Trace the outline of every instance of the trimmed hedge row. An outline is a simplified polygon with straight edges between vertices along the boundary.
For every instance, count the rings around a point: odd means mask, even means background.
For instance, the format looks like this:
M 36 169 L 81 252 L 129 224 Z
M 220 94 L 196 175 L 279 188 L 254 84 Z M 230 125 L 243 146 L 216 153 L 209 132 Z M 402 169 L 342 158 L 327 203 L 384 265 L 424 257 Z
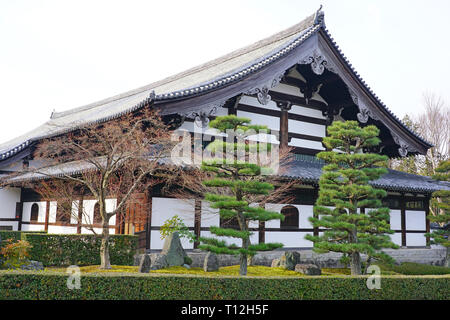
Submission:
M 310 300 L 314 299 L 327 300 L 352 300 L 383 299 L 390 300 L 421 299 L 446 300 L 450 299 L 450 277 L 443 276 L 433 277 L 387 276 L 381 278 L 381 290 L 369 290 L 366 285 L 367 277 L 311 277 L 289 278 L 204 277 L 152 275 L 146 274 L 139 275 L 119 274 L 90 274 L 81 276 L 81 289 L 67 290 L 68 275 L 31 272 L 23 272 L 0 272 L 0 299 L 83 299 L 93 300 L 97 299 L 166 300 L 219 300 L 223 299 L 228 300 L 262 299 L 267 300 Z
M 31 260 L 36 260 L 42 262 L 45 266 L 92 265 L 96 265 L 100 264 L 100 255 L 101 237 L 97 235 L 73 234 L 37 234 L 25 233 L 22 238 L 27 241 L 33 246 L 30 251 Z M 109 240 L 110 246 L 109 250 L 110 254 L 111 264 L 118 265 L 133 265 L 133 257 L 136 253 L 138 237 L 131 235 L 111 235 Z
M 26 240 L 33 246 L 30 251 L 30 259 L 42 262 L 45 266 L 92 265 L 96 265 L 100 264 L 100 254 L 101 237 L 97 235 L 75 234 L 49 234 L 38 232 L 1 231 L 0 235 L 3 241 L 10 238 L 17 240 Z M 115 265 L 132 265 L 137 248 L 138 237 L 131 235 L 110 235 L 110 253 L 111 263 Z

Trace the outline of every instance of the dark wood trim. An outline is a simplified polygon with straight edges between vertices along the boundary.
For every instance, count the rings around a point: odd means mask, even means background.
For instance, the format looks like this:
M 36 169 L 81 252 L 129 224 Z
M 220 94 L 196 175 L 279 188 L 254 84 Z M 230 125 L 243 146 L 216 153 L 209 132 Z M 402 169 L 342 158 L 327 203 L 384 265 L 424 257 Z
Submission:
M 300 139 L 313 141 L 322 142 L 323 137 L 314 136 L 310 135 L 301 134 L 290 132 L 288 133 L 289 139 L 290 142 L 291 138 L 296 138 Z
M 45 223 L 44 222 L 45 227 L 45 231 L 48 232 L 49 219 L 50 205 L 50 201 L 47 200 L 46 203 L 46 208 Z
M 18 219 L 18 231 L 21 231 L 22 227 L 23 211 L 23 203 L 21 202 L 16 202 L 15 215 L 16 219 Z
M 146 249 L 150 249 L 151 247 L 151 238 L 152 212 L 152 206 L 153 202 L 152 201 L 152 197 L 149 196 L 150 193 L 151 195 L 151 191 L 149 191 L 146 197 L 148 202 L 148 212 L 146 224 L 145 228 L 146 236 L 146 242 L 145 240 Z
M 315 100 L 309 100 L 309 102 L 307 105 L 305 98 L 297 96 L 284 93 L 282 93 L 274 91 L 269 91 L 270 96 L 273 100 L 282 101 L 289 101 L 294 105 L 300 106 L 302 107 L 320 111 L 324 109 L 327 105 L 325 103 Z M 287 83 L 283 84 L 289 85 L 291 85 Z
M 47 227 L 48 229 L 48 226 L 53 226 L 72 227 L 78 227 L 78 224 L 65 223 L 61 222 L 50 223 L 46 224 L 45 222 L 31 222 L 25 221 L 27 222 L 23 222 L 23 224 L 30 225 L 43 225 Z M 98 223 L 100 224 L 92 224 L 94 225 L 86 224 L 81 224 L 81 227 L 90 228 L 101 228 L 103 227 L 102 224 Z M 110 225 L 109 227 L 110 229 L 115 228 L 115 225 Z M 45 230 L 48 231 L 48 230 L 49 229 Z
M 401 228 L 402 233 L 401 237 L 402 241 L 402 246 L 405 247 L 406 247 L 406 215 L 405 204 L 406 202 L 404 197 L 403 194 L 400 201 L 401 205 Z
M 264 221 L 260 221 L 259 223 L 258 236 L 258 243 L 265 243 L 265 223 Z
M 200 237 L 201 229 L 201 217 L 202 205 L 202 201 L 197 199 L 195 199 L 195 203 L 194 222 L 194 233 L 198 239 Z M 200 243 L 197 241 L 194 242 L 194 248 L 197 249 Z
M 292 151 L 293 153 L 298 154 L 311 155 L 315 156 L 315 155 L 323 150 L 312 149 L 308 148 L 297 147 L 293 147 L 294 149 Z
M 78 220 L 77 233 L 80 234 L 81 234 L 81 229 L 83 213 L 83 205 L 84 207 L 83 201 L 83 197 L 81 197 L 78 204 Z
M 252 113 L 280 118 L 282 111 L 275 110 L 258 107 L 253 106 L 245 104 L 239 103 L 238 107 L 238 111 L 242 111 Z M 292 113 L 288 113 L 288 119 L 293 120 L 310 123 L 314 124 L 323 125 L 325 126 L 327 123 L 325 119 L 316 118 Z
M 0 222 L 17 222 L 20 220 L 17 218 L 0 218 Z
M 280 133 L 279 138 L 280 144 L 280 148 L 288 148 L 289 139 L 289 135 L 288 118 L 289 117 L 288 110 L 282 109 L 280 115 Z
M 430 228 L 430 221 L 428 217 L 430 213 L 430 198 L 428 197 L 425 202 L 425 215 L 426 223 L 425 221 L 426 227 L 426 233 L 430 233 L 431 229 Z M 431 240 L 429 236 L 427 236 L 426 239 L 426 245 L 429 246 L 431 245 Z

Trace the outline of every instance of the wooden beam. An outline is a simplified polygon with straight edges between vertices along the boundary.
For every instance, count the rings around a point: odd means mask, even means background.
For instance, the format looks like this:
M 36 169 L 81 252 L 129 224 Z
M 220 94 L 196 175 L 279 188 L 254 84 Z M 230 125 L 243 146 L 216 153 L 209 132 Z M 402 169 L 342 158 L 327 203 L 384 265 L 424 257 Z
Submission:
M 430 221 L 428 218 L 428 217 L 430 213 L 430 199 L 431 195 L 427 197 L 427 198 L 425 201 L 425 210 L 426 216 L 425 214 L 426 224 L 426 233 L 430 233 Z M 427 236 L 426 239 L 426 246 L 430 246 L 431 244 L 431 240 L 429 236 Z
M 401 231 L 402 237 L 401 235 L 402 242 L 402 246 L 405 247 L 406 247 L 407 243 L 406 242 L 406 200 L 404 196 L 404 194 L 402 194 L 400 202 L 401 202 Z
M 44 228 L 47 233 L 48 231 L 49 218 L 50 206 L 50 201 L 47 200 L 46 203 L 46 208 L 45 223 Z
M 79 201 L 78 208 L 78 215 L 77 232 L 79 234 L 81 234 L 81 230 L 83 215 L 83 197 L 81 197 Z

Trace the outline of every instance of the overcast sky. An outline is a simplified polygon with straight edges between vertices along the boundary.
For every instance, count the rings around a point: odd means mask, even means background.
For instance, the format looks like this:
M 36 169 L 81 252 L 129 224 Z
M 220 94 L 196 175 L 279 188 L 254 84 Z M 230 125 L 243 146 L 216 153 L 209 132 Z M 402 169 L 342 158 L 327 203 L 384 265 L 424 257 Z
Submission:
M 148 84 L 215 58 L 289 27 L 313 13 L 323 4 L 326 25 L 338 44 L 355 68 L 386 105 L 398 116 L 419 113 L 422 107 L 422 94 L 428 91 L 440 95 L 449 105 L 450 99 L 450 41 L 450 0 L 411 1 L 389 0 L 342 0 L 336 1 L 318 0 L 192 1 L 131 1 L 78 1 L 0 0 L 0 144 L 32 129 L 48 120 L 52 110 L 62 111 L 86 104 Z

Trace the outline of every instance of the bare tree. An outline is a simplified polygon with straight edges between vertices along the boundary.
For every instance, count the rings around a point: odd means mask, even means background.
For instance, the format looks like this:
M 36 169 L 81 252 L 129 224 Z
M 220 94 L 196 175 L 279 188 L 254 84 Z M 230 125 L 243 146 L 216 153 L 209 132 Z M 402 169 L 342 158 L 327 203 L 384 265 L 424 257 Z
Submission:
M 430 148 L 426 155 L 414 155 L 401 159 L 390 159 L 389 167 L 393 169 L 416 174 L 431 176 L 435 174 L 435 170 L 441 162 L 450 158 L 450 109 L 443 99 L 439 96 L 433 93 L 423 93 L 423 100 L 424 110 L 420 115 L 414 116 L 407 115 L 403 118 L 403 122 L 412 130 L 429 142 L 435 146 Z
M 77 130 L 41 141 L 34 153 L 36 159 L 46 162 L 46 166 L 21 172 L 18 174 L 31 173 L 46 177 L 49 182 L 42 184 L 37 190 L 48 196 L 59 197 L 67 203 L 65 211 L 73 214 L 72 200 L 84 194 L 88 194 L 97 201 L 101 218 L 102 240 L 100 251 L 101 264 L 100 269 L 110 269 L 109 242 L 109 222 L 112 217 L 118 215 L 133 199 L 134 194 L 145 191 L 151 186 L 161 182 L 162 178 L 157 175 L 163 175 L 176 168 L 167 163 L 167 156 L 171 150 L 170 132 L 160 117 L 155 111 L 146 108 L 132 114 L 124 115 L 118 119 L 99 124 L 79 126 Z M 108 212 L 106 206 L 106 200 L 109 196 L 117 199 L 117 204 L 114 209 Z

